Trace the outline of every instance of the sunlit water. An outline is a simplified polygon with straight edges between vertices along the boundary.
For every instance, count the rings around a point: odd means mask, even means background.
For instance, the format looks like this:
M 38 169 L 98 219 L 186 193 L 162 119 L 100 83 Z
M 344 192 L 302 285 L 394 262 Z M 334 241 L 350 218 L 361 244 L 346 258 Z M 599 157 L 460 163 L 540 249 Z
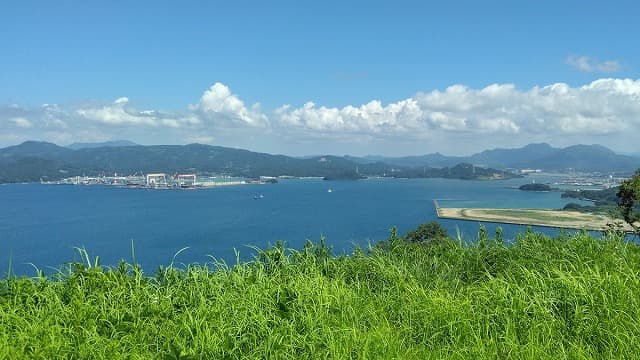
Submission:
M 236 260 L 234 249 L 239 251 L 241 260 L 250 259 L 254 252 L 249 246 L 264 247 L 284 239 L 290 247 L 301 248 L 306 239 L 317 240 L 323 235 L 336 253 L 351 252 L 356 244 L 364 246 L 386 239 L 392 226 L 397 226 L 401 235 L 423 222 L 437 219 L 432 199 L 439 199 L 440 206 L 459 207 L 494 207 L 561 208 L 570 200 L 561 198 L 559 192 L 525 192 L 513 188 L 530 181 L 524 178 L 501 181 L 470 181 L 435 179 L 371 179 L 360 181 L 286 180 L 274 185 L 256 185 L 232 186 L 201 190 L 149 190 L 94 186 L 14 184 L 0 186 L 0 274 L 6 273 L 11 258 L 13 272 L 21 274 L 35 274 L 30 262 L 50 274 L 63 263 L 80 259 L 73 247 L 85 247 L 91 256 L 100 256 L 101 263 L 112 265 L 123 259 L 132 260 L 132 242 L 135 249 L 135 259 L 149 272 L 169 263 L 178 250 L 189 247 L 175 258 L 176 263 L 210 262 L 209 254 L 233 264 Z M 475 240 L 479 225 L 474 222 L 441 220 L 452 236 L 459 230 L 467 240 Z M 512 238 L 525 227 L 503 224 L 505 238 Z M 496 225 L 486 224 L 489 232 L 494 232 Z M 554 233 L 553 229 L 537 228 L 542 231 Z

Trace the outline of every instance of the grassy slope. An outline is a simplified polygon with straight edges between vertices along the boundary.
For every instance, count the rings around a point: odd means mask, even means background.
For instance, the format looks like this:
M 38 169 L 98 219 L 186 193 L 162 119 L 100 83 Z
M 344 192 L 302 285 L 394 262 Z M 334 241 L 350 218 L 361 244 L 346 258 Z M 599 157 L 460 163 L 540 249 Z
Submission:
M 245 265 L 161 269 L 155 277 L 145 277 L 136 268 L 125 264 L 113 269 L 77 265 L 58 278 L 12 279 L 0 281 L 0 358 L 128 358 L 135 359 L 158 358 L 425 358 L 635 358 L 640 352 L 640 248 L 616 238 L 601 241 L 584 234 L 550 237 L 527 233 L 509 248 L 490 240 L 482 240 L 475 246 L 462 246 L 450 240 L 431 246 L 403 244 L 391 239 L 386 251 L 375 249 L 368 254 L 357 251 L 350 257 L 329 258 L 327 248 L 315 245 L 295 253 L 276 247 L 261 254 L 260 261 Z

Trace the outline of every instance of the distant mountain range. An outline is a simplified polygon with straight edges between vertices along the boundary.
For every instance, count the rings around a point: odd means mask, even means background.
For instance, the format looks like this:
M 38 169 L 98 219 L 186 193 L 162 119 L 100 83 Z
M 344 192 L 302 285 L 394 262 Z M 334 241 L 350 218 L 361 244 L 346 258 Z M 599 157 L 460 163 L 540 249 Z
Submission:
M 73 143 L 65 147 L 74 150 L 82 149 L 87 148 L 112 147 L 133 146 L 140 145 L 133 142 L 126 140 L 118 140 L 114 141 L 111 141 L 91 143 Z
M 393 166 L 380 162 L 369 162 L 361 164 L 345 157 L 333 156 L 317 156 L 309 158 L 296 158 L 287 156 L 253 152 L 246 150 L 198 144 L 180 145 L 161 145 L 149 146 L 133 145 L 120 146 L 87 144 L 75 150 L 44 142 L 28 141 L 21 144 L 0 149 L 0 182 L 33 182 L 43 178 L 51 180 L 80 175 L 125 174 L 157 172 L 179 173 L 220 174 L 253 178 L 264 176 L 324 177 L 328 179 L 357 179 L 367 176 L 412 177 L 437 177 L 467 179 L 506 177 L 513 176 L 500 170 L 479 168 L 469 164 L 460 164 L 446 168 L 408 167 Z
M 366 176 L 402 177 L 411 178 L 431 178 L 435 177 L 465 179 L 512 177 L 514 175 L 504 169 L 520 169 L 567 170 L 631 173 L 640 166 L 640 158 L 616 154 L 607 148 L 597 145 L 576 145 L 561 149 L 554 148 L 547 144 L 532 144 L 516 149 L 493 149 L 466 157 L 448 156 L 437 153 L 422 156 L 394 157 L 369 156 L 365 157 L 341 156 L 317 156 L 301 158 L 253 152 L 246 150 L 200 144 L 143 146 L 127 141 L 75 144 L 65 147 L 45 142 L 28 141 L 21 144 L 0 149 L 0 182 L 32 182 L 44 178 L 50 180 L 79 175 L 124 174 L 158 172 L 177 173 L 222 174 L 253 178 L 261 176 L 268 176 L 325 177 L 331 179 L 357 179 Z
M 521 148 L 507 149 L 502 148 L 487 150 L 468 156 L 448 156 L 437 153 L 419 156 L 393 157 L 374 156 L 356 157 L 347 157 L 352 160 L 364 164 L 375 161 L 383 162 L 392 165 L 414 167 L 424 166 L 431 167 L 444 167 L 459 163 L 469 163 L 478 166 L 490 167 L 502 169 L 538 169 L 551 171 L 560 170 L 570 170 L 590 172 L 613 172 L 626 173 L 631 172 L 640 167 L 640 157 L 617 154 L 611 150 L 601 145 L 576 145 L 563 148 L 555 148 L 545 143 L 527 145 Z

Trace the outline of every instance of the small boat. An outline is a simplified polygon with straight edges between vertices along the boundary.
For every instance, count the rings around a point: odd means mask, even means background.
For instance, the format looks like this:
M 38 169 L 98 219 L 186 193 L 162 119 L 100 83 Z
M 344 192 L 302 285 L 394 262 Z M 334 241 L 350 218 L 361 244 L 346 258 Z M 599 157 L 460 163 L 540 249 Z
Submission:
M 332 189 L 328 189 L 327 192 L 330 193 L 333 191 Z
M 255 199 L 260 199 L 264 198 L 264 195 L 262 194 L 258 195 L 256 195 L 252 198 Z

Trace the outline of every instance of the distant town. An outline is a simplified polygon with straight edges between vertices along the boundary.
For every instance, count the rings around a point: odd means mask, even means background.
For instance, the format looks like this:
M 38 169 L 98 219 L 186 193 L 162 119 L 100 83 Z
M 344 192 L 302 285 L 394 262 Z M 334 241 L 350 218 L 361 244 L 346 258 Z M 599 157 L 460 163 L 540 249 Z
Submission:
M 578 172 L 574 171 L 554 172 L 547 172 L 537 169 L 535 170 L 529 169 L 513 171 L 529 178 L 533 184 L 541 180 L 549 185 L 568 189 L 572 188 L 597 189 L 605 189 L 619 186 L 625 180 L 629 177 L 599 172 Z M 554 178 L 552 182 L 543 180 Z
M 137 174 L 123 176 L 116 173 L 111 176 L 103 174 L 99 176 L 77 176 L 65 178 L 60 180 L 50 181 L 41 180 L 41 184 L 68 185 L 92 185 L 111 186 L 131 188 L 162 189 L 187 189 L 208 188 L 220 186 L 240 185 L 249 184 L 270 184 L 277 183 L 277 177 L 271 177 L 263 176 L 258 179 L 250 179 L 228 176 L 199 176 L 196 174 L 177 174 L 171 175 L 159 173 Z
M 287 176 L 299 178 L 314 177 L 329 180 L 354 180 L 375 177 L 410 178 L 440 178 L 474 180 L 501 180 L 524 176 L 534 179 L 540 174 L 563 174 L 560 181 L 568 185 L 606 187 L 618 185 L 622 178 L 630 176 L 640 165 L 640 158 L 616 154 L 609 149 L 596 145 L 579 145 L 558 149 L 546 144 L 532 144 L 516 149 L 494 149 L 464 157 L 433 154 L 395 158 L 374 156 L 363 157 L 326 155 L 300 158 L 253 152 L 246 150 L 198 144 L 181 145 L 109 146 L 74 149 L 44 142 L 28 141 L 21 144 L 0 149 L 0 183 L 42 182 L 56 184 L 109 185 L 154 188 L 197 188 L 233 184 L 258 183 Z

